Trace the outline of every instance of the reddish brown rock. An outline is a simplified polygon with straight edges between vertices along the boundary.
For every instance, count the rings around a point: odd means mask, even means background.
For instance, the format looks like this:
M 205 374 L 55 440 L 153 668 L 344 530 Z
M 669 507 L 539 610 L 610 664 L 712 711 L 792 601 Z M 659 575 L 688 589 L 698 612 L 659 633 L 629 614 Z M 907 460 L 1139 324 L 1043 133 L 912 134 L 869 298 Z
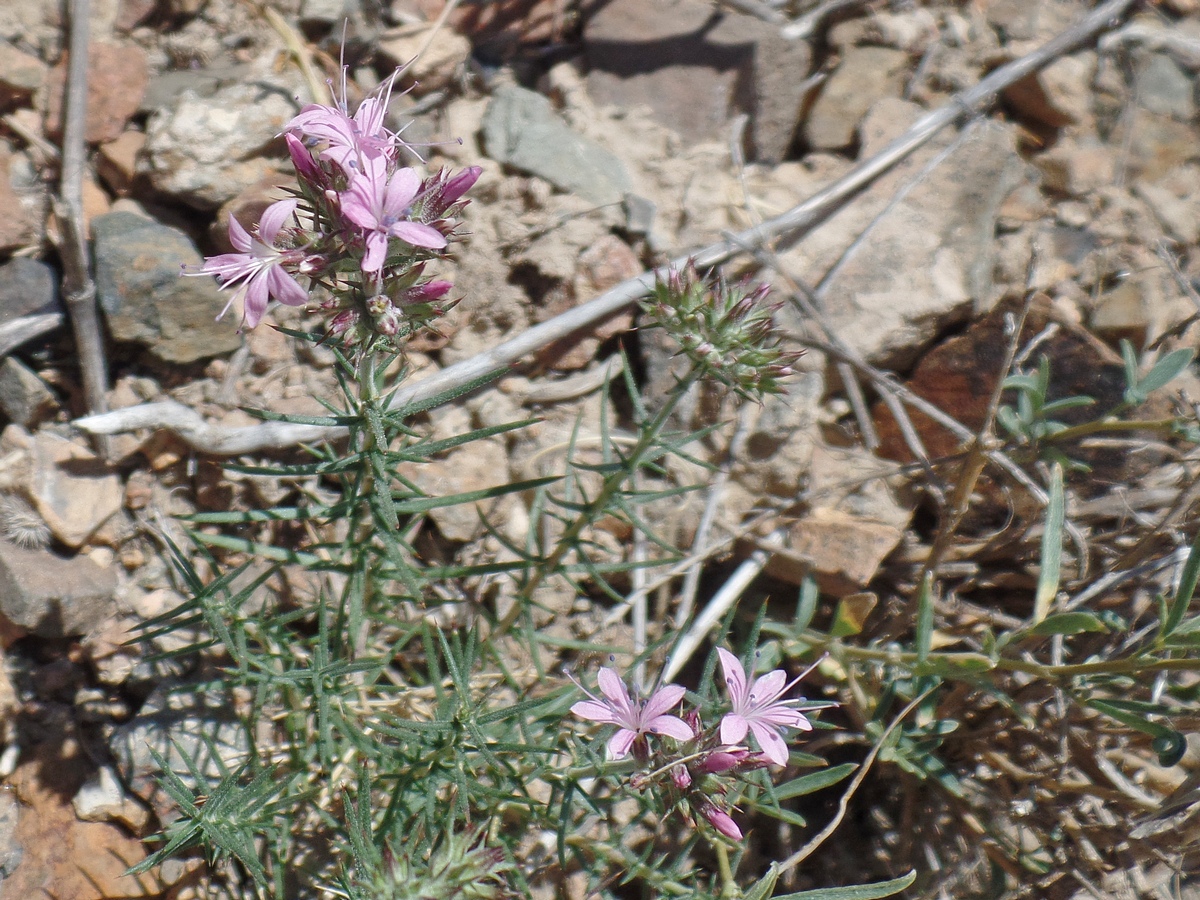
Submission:
M 89 45 L 88 70 L 87 116 L 84 140 L 93 144 L 116 140 L 141 104 L 149 79 L 145 53 L 138 46 L 98 43 Z M 68 61 L 65 57 L 51 72 L 46 83 L 44 108 L 47 132 L 56 138 L 61 137 L 64 88 Z
M 1005 317 L 1017 312 L 1014 302 L 1007 302 L 971 325 L 964 333 L 943 342 L 919 360 L 907 386 L 975 433 L 983 426 L 991 395 L 1001 371 L 1011 338 L 1005 334 Z M 1039 345 L 1028 367 L 1033 367 L 1043 354 L 1050 360 L 1050 400 L 1079 396 L 1093 397 L 1094 405 L 1062 410 L 1054 417 L 1069 425 L 1085 422 L 1120 404 L 1125 388 L 1124 369 L 1119 355 L 1081 326 L 1056 315 L 1045 295 L 1035 300 L 1018 342 L 1022 347 L 1052 324 L 1056 325 Z M 1060 449 L 1093 467 L 1099 483 L 1134 479 L 1155 463 L 1152 454 L 1129 454 L 1102 444 L 1088 446 L 1077 443 Z M 909 407 L 912 423 L 931 459 L 949 457 L 962 449 L 962 440 L 927 416 Z M 882 444 L 879 455 L 907 463 L 913 459 L 889 410 L 880 402 L 873 413 Z M 1168 412 L 1154 396 L 1134 414 L 1151 418 Z M 1015 404 L 1011 391 L 1003 397 L 1003 403 Z M 996 426 L 1001 438 L 1009 436 Z
M 50 742 L 42 743 L 8 780 L 20 802 L 15 833 L 16 841 L 23 851 L 20 863 L 0 888 L 2 900 L 48 895 L 85 900 L 116 897 L 133 899 L 159 896 L 162 888 L 152 876 L 130 877 L 123 873 L 146 857 L 146 851 L 138 840 L 112 824 L 79 821 L 70 800 L 79 788 L 89 765 L 76 740 L 67 738 L 54 747 Z
M 815 577 L 822 592 L 840 597 L 856 592 L 869 583 L 888 554 L 897 547 L 904 533 L 903 529 L 891 524 L 864 519 L 833 509 L 817 509 L 790 528 L 787 547 L 775 551 L 767 568 L 768 574 L 798 584 L 810 573 Z

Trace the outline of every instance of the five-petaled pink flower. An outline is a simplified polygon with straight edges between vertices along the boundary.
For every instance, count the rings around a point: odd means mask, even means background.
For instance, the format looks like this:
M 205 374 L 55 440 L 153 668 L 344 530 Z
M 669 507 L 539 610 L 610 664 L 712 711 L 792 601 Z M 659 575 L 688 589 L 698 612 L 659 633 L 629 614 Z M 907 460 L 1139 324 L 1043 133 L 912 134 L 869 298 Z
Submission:
M 724 675 L 732 710 L 723 716 L 720 726 L 720 738 L 724 745 L 736 745 L 744 739 L 748 731 L 752 732 L 766 758 L 773 763 L 784 766 L 788 760 L 787 746 L 780 732 L 783 727 L 812 730 L 811 722 L 792 705 L 800 701 L 779 699 L 796 682 L 786 683 L 786 673 L 781 669 L 775 669 L 749 683 L 744 667 L 736 656 L 723 648 L 717 648 Z
M 290 275 L 283 270 L 281 263 L 303 256 L 304 252 L 276 246 L 280 231 L 297 206 L 296 198 L 275 202 L 264 211 L 258 227 L 258 238 L 253 238 L 234 217 L 230 215 L 228 236 L 231 243 L 239 252 L 222 254 L 206 259 L 199 271 L 187 274 L 207 274 L 219 277 L 223 288 L 239 286 L 218 319 L 239 299 L 243 299 L 243 319 L 246 327 L 253 328 L 264 315 L 270 296 L 291 307 L 305 305 L 309 293 Z
M 685 693 L 685 688 L 675 685 L 669 685 L 659 688 L 644 703 L 631 697 L 625 684 L 613 669 L 605 667 L 599 670 L 598 681 L 604 700 L 585 691 L 591 699 L 578 702 L 571 707 L 572 713 L 584 719 L 618 726 L 618 730 L 610 739 L 607 746 L 609 759 L 618 759 L 627 755 L 635 741 L 650 733 L 668 736 L 677 740 L 691 740 L 694 736 L 693 729 L 677 716 L 669 715 L 668 711 L 678 705 Z
M 371 275 L 382 268 L 386 258 L 389 238 L 395 237 L 419 248 L 441 249 L 447 246 L 447 238 L 434 227 L 410 220 L 410 205 L 421 187 L 421 179 L 413 168 L 398 168 L 389 175 L 384 157 L 364 158 L 361 171 L 352 177 L 348 189 L 339 195 L 343 216 L 365 231 L 366 251 L 361 264 L 362 271 Z

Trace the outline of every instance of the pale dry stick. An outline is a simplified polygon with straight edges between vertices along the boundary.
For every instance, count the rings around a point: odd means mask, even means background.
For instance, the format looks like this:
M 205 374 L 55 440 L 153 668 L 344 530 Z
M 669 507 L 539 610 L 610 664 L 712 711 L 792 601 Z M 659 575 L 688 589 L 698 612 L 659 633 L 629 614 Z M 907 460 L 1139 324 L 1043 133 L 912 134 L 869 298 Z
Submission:
M 880 445 L 880 440 L 867 404 L 864 392 L 855 372 L 847 363 L 837 362 L 835 366 L 856 419 L 864 446 L 870 451 L 875 451 Z
M 1188 35 L 1181 29 L 1144 21 L 1130 23 L 1099 40 L 1097 48 L 1101 53 L 1115 52 L 1125 44 L 1140 44 L 1147 51 L 1163 50 L 1175 58 L 1181 65 L 1194 71 L 1200 70 L 1200 38 Z
M 814 9 L 782 28 L 780 34 L 787 40 L 800 40 L 808 38 L 816 32 L 830 16 L 842 10 L 865 4 L 868 0 L 826 0 Z
M 646 590 L 647 572 L 642 564 L 647 558 L 647 539 L 642 529 L 634 529 L 631 561 L 635 564 L 630 574 L 634 600 L 631 605 L 632 645 L 633 654 L 638 660 L 634 670 L 634 679 L 639 690 L 645 687 L 646 666 L 643 655 L 647 647 L 647 594 Z M 631 480 L 632 486 L 636 491 L 636 472 Z
M 1135 0 L 1109 0 L 1073 26 L 1025 56 L 996 69 L 975 85 L 924 117 L 877 154 L 857 165 L 841 178 L 782 215 L 678 259 L 669 264 L 627 280 L 597 298 L 538 325 L 470 359 L 460 362 L 395 393 L 393 408 L 455 390 L 501 372 L 520 362 L 524 357 L 620 311 L 652 291 L 657 279 L 693 260 L 700 269 L 713 267 L 741 254 L 746 246 L 758 246 L 779 238 L 797 241 L 879 176 L 951 124 L 972 115 L 1004 89 L 1114 25 Z M 166 401 L 76 420 L 75 425 L 90 434 L 113 434 L 140 428 L 170 429 L 194 449 L 211 455 L 228 456 L 293 446 L 302 442 L 336 439 L 346 434 L 345 429 L 271 422 L 237 429 L 215 427 L 184 405 Z
M 60 327 L 63 323 L 65 317 L 60 313 L 54 312 L 28 315 L 0 325 L 0 356 L 6 355 L 19 346 L 41 335 Z
M 844 250 L 811 291 L 805 290 L 799 279 L 786 276 L 796 291 L 806 294 L 811 308 L 805 311 L 816 316 L 822 330 L 831 341 L 841 342 L 822 314 L 821 305 L 835 279 L 868 243 L 869 236 L 903 201 L 956 151 L 965 143 L 976 128 L 972 123 L 944 148 L 930 159 L 913 178 L 909 179 L 895 191 L 888 201 Z M 865 444 L 871 451 L 879 447 L 879 440 L 854 370 L 847 362 L 839 361 L 836 366 L 855 414 Z M 919 441 L 909 446 L 918 460 L 928 461 L 927 455 Z M 900 430 L 906 439 L 916 433 L 909 422 Z M 908 416 L 900 409 L 898 422 L 906 422 Z M 894 416 L 899 408 L 891 406 Z
M 930 688 L 908 703 L 882 733 L 866 757 L 840 799 L 837 812 L 827 825 L 807 843 L 784 861 L 778 869 L 781 873 L 793 868 L 809 857 L 837 830 L 847 813 L 851 800 L 863 782 L 886 742 L 907 716 L 920 705 L 935 688 Z
M 765 568 L 777 548 L 783 546 L 786 536 L 786 529 L 774 530 L 759 542 L 759 546 L 743 561 L 712 598 L 674 647 L 664 669 L 663 680 L 669 682 L 679 673 L 706 638 L 710 632 L 740 598 L 743 593 Z
M 761 0 L 719 0 L 720 4 L 734 10 L 754 17 L 773 25 L 785 25 L 789 20 L 780 12 Z
M 10 114 L 6 114 L 0 120 L 7 127 L 34 149 L 41 158 L 40 162 L 51 163 L 56 163 L 62 158 L 59 149 L 40 134 L 22 123 L 18 118 Z
M 96 303 L 96 290 L 89 267 L 82 207 L 82 181 L 86 164 L 85 142 L 89 24 L 89 0 L 72 0 L 70 19 L 70 49 L 65 90 L 62 162 L 56 212 L 61 232 L 60 256 L 63 267 L 63 290 L 72 322 L 81 367 L 85 399 L 91 414 L 105 413 L 108 409 L 106 394 L 108 385 L 104 347 Z M 102 437 L 97 441 L 103 451 L 107 451 L 108 440 Z
M 1137 543 L 1123 554 L 1113 565 L 1113 569 L 1127 569 L 1142 562 L 1153 547 L 1159 536 L 1175 525 L 1200 499 L 1200 474 L 1196 474 L 1176 497 L 1165 514 L 1146 533 Z

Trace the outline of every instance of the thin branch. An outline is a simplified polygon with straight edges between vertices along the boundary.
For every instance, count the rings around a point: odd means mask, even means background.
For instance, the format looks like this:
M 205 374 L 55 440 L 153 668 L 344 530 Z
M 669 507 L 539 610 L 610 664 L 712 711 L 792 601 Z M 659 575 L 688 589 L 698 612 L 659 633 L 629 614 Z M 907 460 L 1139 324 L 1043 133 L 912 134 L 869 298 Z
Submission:
M 821 846 L 836 830 L 844 819 L 849 808 L 850 801 L 862 784 L 882 749 L 894 731 L 910 713 L 918 707 L 935 688 L 931 688 L 908 703 L 879 737 L 840 799 L 837 812 L 827 825 L 807 843 L 783 862 L 780 866 L 780 871 L 784 872 L 800 864 Z
M 1109 0 L 1075 25 L 1026 56 L 1001 67 L 926 116 L 873 157 L 855 166 L 849 173 L 784 214 L 620 284 L 595 299 L 536 326 L 472 358 L 453 365 L 396 393 L 393 404 L 404 404 L 452 390 L 510 368 L 526 356 L 622 310 L 651 291 L 656 279 L 693 259 L 700 269 L 716 266 L 744 252 L 746 247 L 758 247 L 780 240 L 795 241 L 807 234 L 874 180 L 918 149 L 944 128 L 975 114 L 1002 90 L 1115 25 L 1134 0 Z M 76 421 L 76 426 L 92 434 L 115 434 L 135 427 L 172 429 L 196 450 L 213 455 L 233 455 L 287 447 L 305 441 L 338 438 L 345 430 L 273 423 L 236 429 L 215 428 L 178 404 L 153 404 L 160 418 L 135 411 L 146 407 L 133 407 L 103 416 L 90 416 Z
M 94 414 L 107 412 L 107 375 L 102 333 L 96 306 L 96 291 L 89 267 L 82 208 L 82 180 L 86 163 L 85 133 L 87 109 L 87 79 L 89 23 L 89 0 L 72 0 L 70 23 L 70 48 L 65 92 L 62 161 L 57 212 L 61 234 L 60 256 L 63 267 L 63 290 L 73 326 L 82 372 L 84 394 L 89 411 Z

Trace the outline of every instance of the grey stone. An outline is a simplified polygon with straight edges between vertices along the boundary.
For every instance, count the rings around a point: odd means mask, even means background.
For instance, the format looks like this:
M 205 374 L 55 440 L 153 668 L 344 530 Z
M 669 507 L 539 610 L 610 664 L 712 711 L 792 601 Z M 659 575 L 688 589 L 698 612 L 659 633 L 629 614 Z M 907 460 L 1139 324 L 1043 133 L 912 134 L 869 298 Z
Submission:
M 908 55 L 900 50 L 869 46 L 850 48 L 834 72 L 825 83 L 810 112 L 804 127 L 804 136 L 810 148 L 817 150 L 835 150 L 845 148 L 853 142 L 860 122 L 875 102 L 883 97 L 900 97 L 908 71 Z
M 62 312 L 57 290 L 58 279 L 54 270 L 47 264 L 30 258 L 17 257 L 0 266 L 0 325 L 5 325 L 25 316 L 37 314 Z
M 123 783 L 136 795 L 150 802 L 160 817 L 174 818 L 173 804 L 158 788 L 156 779 L 162 772 L 151 753 L 151 747 L 166 761 L 170 770 L 192 788 L 198 787 L 185 759 L 189 759 L 205 777 L 215 780 L 221 776 L 221 763 L 229 769 L 236 769 L 244 760 L 249 746 L 246 734 L 233 712 L 229 697 L 222 692 L 188 685 L 168 682 L 159 685 L 150 695 L 136 717 L 114 730 L 108 743 Z
M 212 97 L 220 89 L 246 77 L 248 70 L 246 66 L 210 66 L 205 68 L 172 70 L 155 75 L 142 98 L 139 113 L 148 114 L 170 109 L 179 103 L 185 92 L 201 99 Z
M 14 792 L 10 790 L 0 791 L 0 884 L 6 878 L 14 873 L 22 860 L 23 850 L 16 836 L 20 807 Z
M 118 584 L 112 568 L 102 568 L 85 556 L 64 558 L 46 550 L 26 549 L 0 540 L 0 612 L 13 623 L 42 637 L 57 638 L 86 634 L 100 625 L 116 609 L 112 598 Z
M 12 356 L 5 358 L 0 365 L 0 409 L 8 419 L 25 427 L 35 424 L 57 405 L 56 397 L 38 375 Z
M 1150 56 L 1137 74 L 1137 100 L 1145 109 L 1183 121 L 1190 121 L 1197 115 L 1194 96 L 1195 84 L 1194 77 L 1180 67 L 1171 56 L 1163 53 L 1155 53 Z
M 338 24 L 347 18 L 352 19 L 358 14 L 358 3 L 354 0 L 302 0 L 300 11 L 300 18 L 301 22 L 324 24 Z
M 187 363 L 228 352 L 240 347 L 241 339 L 231 321 L 213 321 L 227 301 L 212 278 L 181 278 L 180 265 L 198 265 L 202 258 L 193 243 L 183 232 L 131 213 L 115 211 L 96 218 L 92 223 L 98 301 L 114 338 L 146 345 L 155 355 L 169 362 Z
M 629 175 L 622 161 L 599 145 L 574 131 L 555 113 L 549 100 L 537 93 L 517 86 L 504 86 L 499 88 L 487 107 L 483 120 L 484 146 L 489 157 L 525 173 L 539 176 L 557 187 L 600 205 L 620 202 L 630 189 Z
M 291 87 L 256 79 L 219 88 L 210 96 L 202 97 L 186 90 L 173 105 L 152 115 L 147 126 L 147 139 L 139 165 L 157 189 L 200 209 L 214 209 L 280 169 L 287 150 L 279 136 L 287 122 L 300 110 Z

